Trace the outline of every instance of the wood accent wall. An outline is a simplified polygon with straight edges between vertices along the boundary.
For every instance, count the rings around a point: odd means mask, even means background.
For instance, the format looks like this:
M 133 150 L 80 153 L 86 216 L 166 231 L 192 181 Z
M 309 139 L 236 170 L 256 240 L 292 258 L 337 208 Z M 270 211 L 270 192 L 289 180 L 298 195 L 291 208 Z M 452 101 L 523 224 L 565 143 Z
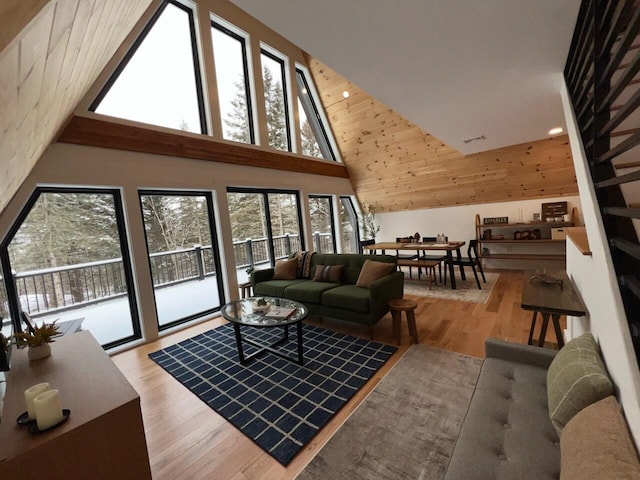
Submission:
M 348 174 L 344 166 L 332 161 L 320 161 L 307 158 L 302 159 L 297 155 L 270 149 L 229 142 L 221 142 L 204 135 L 161 131 L 151 128 L 129 125 L 102 119 L 74 116 L 58 139 L 58 142 L 170 156 L 232 164 L 306 173 L 343 178 L 348 178 Z
M 375 206 L 377 211 L 386 212 L 531 199 L 578 194 L 575 172 L 567 136 L 556 137 L 465 156 L 414 125 L 316 59 L 308 56 L 308 64 L 348 171 L 354 189 L 359 200 Z M 350 92 L 349 98 L 342 97 L 345 90 Z
M 19 2 L 11 0 L 7 5 L 3 0 L 0 17 L 3 33 L 0 56 L 0 213 L 3 210 L 88 89 L 152 0 L 26 0 Z

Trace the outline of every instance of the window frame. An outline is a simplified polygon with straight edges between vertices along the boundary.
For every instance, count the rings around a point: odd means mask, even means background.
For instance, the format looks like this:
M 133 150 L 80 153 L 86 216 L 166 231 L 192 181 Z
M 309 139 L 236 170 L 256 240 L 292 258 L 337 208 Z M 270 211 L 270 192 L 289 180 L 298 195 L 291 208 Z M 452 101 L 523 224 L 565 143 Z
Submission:
M 252 58 L 250 38 L 249 34 L 243 31 L 215 14 L 211 13 L 210 18 L 210 27 L 216 29 L 222 33 L 231 37 L 240 42 L 241 46 L 246 99 L 250 141 L 247 145 L 254 145 L 258 144 L 258 132 L 256 128 L 258 124 L 256 117 L 255 97 L 252 86 L 254 82 L 252 66 Z M 224 120 L 222 116 L 222 112 L 219 107 L 218 113 L 223 140 L 243 144 L 243 142 L 238 142 L 224 137 Z M 214 69 L 216 64 L 215 53 L 215 43 L 212 36 L 212 45 Z M 215 88 L 218 101 L 219 106 L 220 102 L 219 90 L 216 76 L 216 83 Z
M 260 54 L 262 59 L 263 54 L 272 60 L 280 64 L 281 75 L 284 100 L 285 118 L 288 151 L 296 154 L 297 150 L 294 140 L 295 132 L 291 118 L 291 113 L 293 110 L 290 92 L 291 79 L 290 78 L 289 59 L 272 47 L 264 43 L 261 43 Z M 266 110 L 266 94 L 265 96 L 265 112 Z M 264 90 L 264 79 L 262 79 L 263 88 Z M 268 132 L 268 123 L 266 126 Z
M 266 225 L 268 237 L 268 245 L 271 262 L 271 267 L 275 267 L 276 258 L 273 237 L 273 233 L 271 217 L 271 213 L 269 205 L 269 194 L 291 194 L 296 196 L 296 207 L 298 219 L 300 242 L 300 249 L 305 250 L 305 238 L 304 225 L 300 200 L 300 192 L 295 190 L 264 188 L 236 187 L 227 186 L 226 193 L 262 194 L 264 204 L 265 212 L 267 219 Z
M 207 110 L 203 87 L 204 85 L 200 58 L 199 43 L 195 18 L 196 14 L 193 9 L 183 4 L 176 0 L 162 0 L 161 4 L 151 17 L 120 62 L 89 106 L 88 110 L 96 114 L 101 115 L 96 110 L 111 88 L 127 66 L 158 20 L 169 4 L 170 4 L 184 11 L 188 14 L 194 71 L 195 83 L 199 114 L 201 135 L 209 135 L 209 128 L 207 120 Z M 148 123 L 136 120 L 124 119 L 125 120 L 146 124 Z M 159 125 L 153 126 L 164 128 L 172 128 Z
M 296 80 L 296 87 L 298 88 L 297 76 L 299 75 L 308 94 L 309 102 L 315 116 L 315 123 L 317 123 L 321 132 L 317 132 L 313 127 L 313 123 L 311 126 L 316 136 L 316 141 L 321 140 L 325 141 L 325 148 L 328 148 L 329 157 L 324 156 L 323 159 L 339 162 L 343 162 L 339 154 L 339 150 L 329 126 L 329 123 L 323 108 L 318 109 L 318 105 L 322 105 L 319 99 L 318 93 L 312 80 L 308 68 L 296 62 L 295 66 Z M 297 96 L 304 109 L 304 102 L 302 101 L 301 92 L 297 90 Z M 300 139 L 301 137 L 300 125 L 298 121 L 297 129 L 300 133 Z M 321 151 L 323 151 L 323 146 L 319 144 Z M 311 120 L 308 115 L 306 119 Z M 322 135 L 318 139 L 318 134 Z
M 352 197 L 347 195 L 342 195 L 338 197 L 342 205 L 344 200 L 347 205 L 347 214 L 352 222 L 355 220 L 355 224 L 354 229 L 356 244 L 355 246 L 358 253 L 362 253 L 362 249 L 360 231 L 359 224 L 360 226 L 360 214 Z M 342 235 L 342 224 L 341 226 L 341 237 Z M 344 244 L 344 237 L 341 242 Z
M 10 227 L 6 235 L 0 244 L 0 266 L 5 282 L 5 286 L 10 314 L 14 333 L 22 332 L 21 311 L 17 288 L 13 279 L 9 254 L 9 246 L 40 197 L 44 193 L 79 194 L 113 194 L 114 206 L 114 211 L 122 256 L 124 274 L 127 285 L 127 295 L 132 325 L 133 335 L 102 345 L 103 349 L 106 350 L 129 343 L 142 338 L 142 331 L 137 301 L 137 286 L 133 273 L 131 252 L 129 246 L 129 237 L 126 228 L 127 224 L 124 212 L 122 192 L 117 188 L 109 188 L 36 186 L 30 197 L 25 203 L 17 217 Z
M 310 194 L 308 196 L 309 199 L 323 199 L 328 200 L 329 204 L 329 209 L 330 221 L 332 232 L 332 236 L 333 252 L 337 254 L 337 245 L 335 223 L 333 195 Z M 310 232 L 311 236 L 314 236 L 314 231 Z
M 175 190 L 147 189 L 138 189 L 138 196 L 141 218 L 143 224 L 145 244 L 147 252 L 147 259 L 149 267 L 149 273 L 152 283 L 154 303 L 154 307 L 156 314 L 156 323 L 159 332 L 167 330 L 212 313 L 218 312 L 226 302 L 225 291 L 226 277 L 223 273 L 220 257 L 220 252 L 218 239 L 215 222 L 216 222 L 212 192 L 208 191 L 197 191 L 191 190 L 187 191 Z M 194 313 L 165 324 L 160 325 L 154 286 L 148 239 L 144 217 L 142 202 L 143 195 L 205 197 L 207 205 L 207 214 L 209 222 L 209 229 L 211 237 L 212 255 L 217 274 L 216 276 L 220 305 L 216 307 L 200 312 Z

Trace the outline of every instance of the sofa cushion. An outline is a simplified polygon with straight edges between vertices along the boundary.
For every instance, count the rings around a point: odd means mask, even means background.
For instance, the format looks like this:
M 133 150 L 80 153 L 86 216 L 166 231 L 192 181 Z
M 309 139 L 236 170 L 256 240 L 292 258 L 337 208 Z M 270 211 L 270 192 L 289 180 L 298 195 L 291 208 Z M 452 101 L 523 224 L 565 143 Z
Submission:
M 286 298 L 304 303 L 320 304 L 322 295 L 324 291 L 340 286 L 336 283 L 322 282 L 316 282 L 307 280 L 301 282 L 292 284 L 285 289 L 284 295 Z
M 304 282 L 308 282 L 308 280 L 295 279 L 297 280 L 272 280 L 259 282 L 254 285 L 254 296 L 264 296 L 281 297 L 285 297 L 285 289 L 293 284 Z
M 367 313 L 370 311 L 370 298 L 369 291 L 352 285 L 341 285 L 341 286 L 325 291 L 322 295 L 321 303 L 326 306 L 335 307 L 356 312 Z
M 489 357 L 484 361 L 476 387 L 444 478 L 448 480 L 491 479 L 513 479 L 524 480 L 559 479 L 560 459 L 559 439 L 549 419 L 547 407 L 546 368 L 536 365 Z
M 587 332 L 567 343 L 558 353 L 549 367 L 547 375 L 547 386 L 549 415 L 556 430 L 560 433 L 566 424 L 574 415 L 587 406 L 612 394 L 613 387 L 599 353 L 598 345 L 591 333 Z
M 313 281 L 317 281 L 335 283 L 341 283 L 342 275 L 344 267 L 343 265 L 328 266 L 322 265 L 316 265 Z
M 367 259 L 363 265 L 356 283 L 356 287 L 361 287 L 368 288 L 370 284 L 390 273 L 396 268 L 395 264 L 373 261 Z
M 566 425 L 561 434 L 561 480 L 606 480 L 610 479 L 623 480 L 640 479 L 640 463 L 627 426 L 620 409 L 619 405 L 614 396 L 609 396 L 604 399 L 596 402 L 586 407 L 575 415 Z
M 273 278 L 275 280 L 293 280 L 297 278 L 298 260 L 296 259 L 282 259 L 276 261 Z

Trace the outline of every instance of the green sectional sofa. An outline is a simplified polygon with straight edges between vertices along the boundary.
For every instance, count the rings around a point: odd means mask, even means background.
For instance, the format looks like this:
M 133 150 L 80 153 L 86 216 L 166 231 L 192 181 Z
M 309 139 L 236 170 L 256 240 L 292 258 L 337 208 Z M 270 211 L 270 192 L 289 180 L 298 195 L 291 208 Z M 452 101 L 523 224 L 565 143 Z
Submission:
M 316 253 L 311 258 L 311 267 L 307 278 L 298 278 L 287 280 L 273 280 L 274 268 L 257 270 L 252 273 L 251 280 L 255 296 L 263 296 L 282 297 L 301 302 L 309 309 L 310 314 L 365 324 L 371 327 L 389 311 L 388 301 L 403 297 L 404 278 L 403 273 L 395 270 L 370 284 L 368 288 L 355 286 L 362 268 L 366 260 L 395 264 L 397 257 L 389 255 L 327 254 Z M 340 284 L 313 280 L 317 265 L 331 266 L 344 265 Z

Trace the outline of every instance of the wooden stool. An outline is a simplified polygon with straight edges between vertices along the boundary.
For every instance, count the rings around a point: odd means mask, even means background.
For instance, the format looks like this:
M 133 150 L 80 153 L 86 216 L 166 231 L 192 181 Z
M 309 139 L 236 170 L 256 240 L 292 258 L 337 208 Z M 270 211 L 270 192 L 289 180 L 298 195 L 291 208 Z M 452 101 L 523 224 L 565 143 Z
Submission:
M 394 334 L 399 346 L 401 343 L 401 313 L 402 311 L 406 312 L 406 316 L 408 325 L 409 332 L 413 339 L 414 343 L 419 343 L 418 335 L 416 325 L 414 311 L 417 307 L 417 303 L 413 301 L 404 299 L 395 299 L 389 302 L 389 306 L 392 314 Z
M 251 296 L 251 287 L 252 289 L 251 283 L 248 281 L 238 285 L 238 286 L 241 290 L 241 298 L 246 298 Z

